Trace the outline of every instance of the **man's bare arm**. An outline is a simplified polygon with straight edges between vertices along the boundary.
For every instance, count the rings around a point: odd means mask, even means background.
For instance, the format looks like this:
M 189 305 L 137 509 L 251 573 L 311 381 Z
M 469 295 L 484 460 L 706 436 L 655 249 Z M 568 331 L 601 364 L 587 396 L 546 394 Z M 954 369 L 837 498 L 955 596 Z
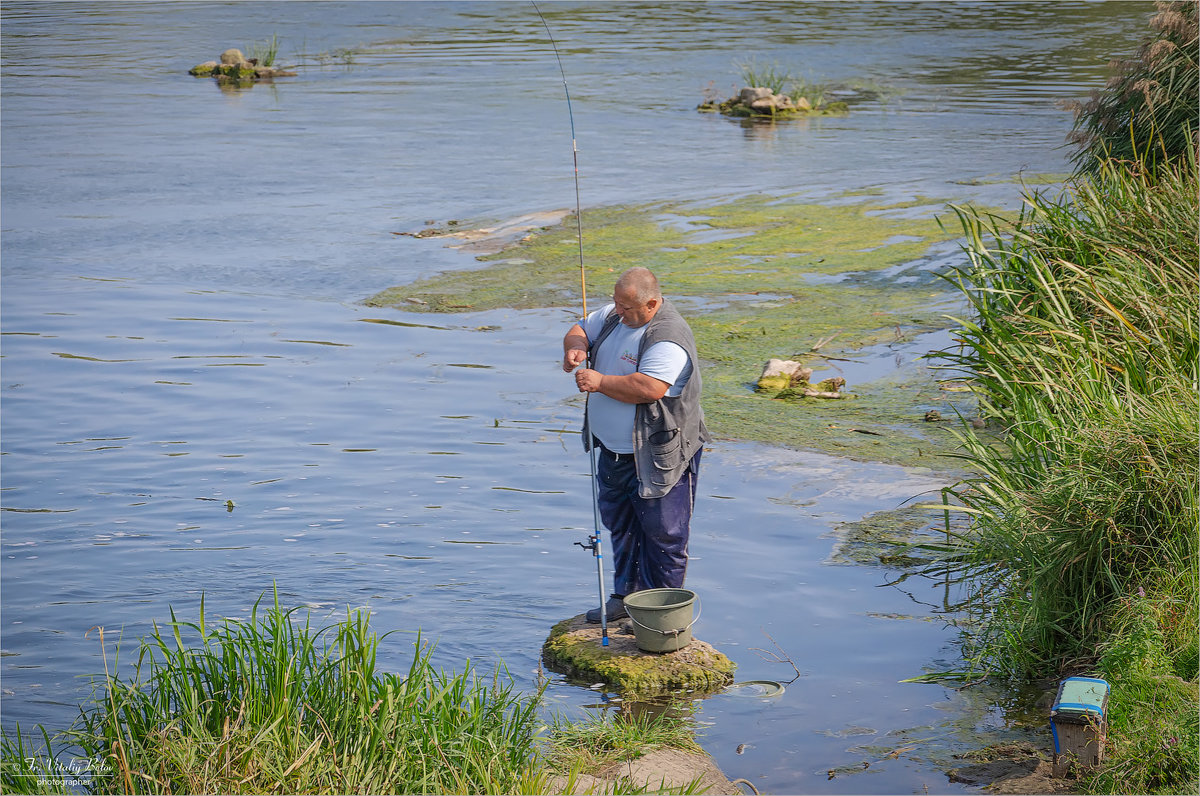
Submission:
M 668 383 L 639 372 L 621 376 L 607 375 L 588 369 L 582 369 L 576 373 L 577 386 L 581 392 L 597 392 L 619 401 L 633 404 L 653 402 L 662 398 L 670 387 Z

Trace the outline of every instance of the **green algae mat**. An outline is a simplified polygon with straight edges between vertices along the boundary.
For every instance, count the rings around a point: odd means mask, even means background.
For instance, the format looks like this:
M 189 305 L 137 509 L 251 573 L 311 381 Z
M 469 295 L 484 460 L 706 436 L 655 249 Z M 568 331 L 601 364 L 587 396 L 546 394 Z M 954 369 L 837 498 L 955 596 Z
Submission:
M 794 196 L 755 195 L 708 202 L 665 202 L 591 209 L 582 214 L 584 262 L 592 309 L 602 305 L 618 275 L 631 266 L 645 266 L 657 273 L 665 295 L 679 306 L 694 330 L 705 378 L 704 406 L 709 426 L 716 436 L 765 442 L 870 461 L 956 470 L 954 423 L 975 411 L 969 392 L 939 382 L 919 358 L 912 340 L 922 334 L 950 328 L 956 292 L 930 266 L 956 256 L 957 223 L 944 226 L 937 216 L 950 214 L 944 201 L 920 197 L 888 202 L 866 191 L 817 202 Z M 365 303 L 423 312 L 460 312 L 506 308 L 581 307 L 579 245 L 575 216 L 569 214 L 560 224 L 535 229 L 525 236 L 479 258 L 484 268 L 451 272 L 382 291 Z M 813 380 L 836 376 L 866 357 L 893 351 L 906 362 L 864 384 L 848 380 L 843 400 L 801 398 L 778 400 L 755 391 L 755 384 L 768 358 L 795 359 L 816 370 Z

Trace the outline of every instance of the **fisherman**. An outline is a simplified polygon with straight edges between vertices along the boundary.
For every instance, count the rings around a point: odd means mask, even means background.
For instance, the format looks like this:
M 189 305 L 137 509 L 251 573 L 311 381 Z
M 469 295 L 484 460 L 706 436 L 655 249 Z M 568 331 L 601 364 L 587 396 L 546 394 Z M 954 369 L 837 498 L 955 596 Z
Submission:
M 598 510 L 611 538 L 614 562 L 613 592 L 604 605 L 607 620 L 628 617 L 623 600 L 626 595 L 648 588 L 682 588 L 687 568 L 689 529 L 703 444 L 710 440 L 700 407 L 701 381 L 694 338 L 686 321 L 662 295 L 654 273 L 638 266 L 623 273 L 614 285 L 613 301 L 571 327 L 563 338 L 563 371 L 574 373 L 578 391 L 589 394 L 583 429 L 584 450 L 595 448 Z M 601 623 L 601 608 L 587 611 L 588 622 Z

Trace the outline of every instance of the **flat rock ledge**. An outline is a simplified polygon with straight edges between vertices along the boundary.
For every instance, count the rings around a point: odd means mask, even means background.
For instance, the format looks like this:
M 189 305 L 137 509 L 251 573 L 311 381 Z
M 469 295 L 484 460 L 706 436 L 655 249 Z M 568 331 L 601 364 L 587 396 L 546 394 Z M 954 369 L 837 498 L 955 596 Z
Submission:
M 736 664 L 706 642 L 694 638 L 687 647 L 671 653 L 650 653 L 638 649 L 629 619 L 609 624 L 609 646 L 602 646 L 600 625 L 587 623 L 585 614 L 555 624 L 543 647 L 543 659 L 548 669 L 579 679 L 603 683 L 624 697 L 652 697 L 674 691 L 714 692 L 732 683 Z
M 619 786 L 623 786 L 623 792 L 629 792 L 631 787 L 646 793 L 679 793 L 695 780 L 699 783 L 698 792 L 712 795 L 741 796 L 744 792 L 728 779 L 707 754 L 700 752 L 690 752 L 674 749 L 656 749 L 634 760 L 614 763 L 600 771 L 589 774 L 581 774 L 571 781 L 565 776 L 553 777 L 554 792 L 562 794 L 609 794 L 615 792 Z

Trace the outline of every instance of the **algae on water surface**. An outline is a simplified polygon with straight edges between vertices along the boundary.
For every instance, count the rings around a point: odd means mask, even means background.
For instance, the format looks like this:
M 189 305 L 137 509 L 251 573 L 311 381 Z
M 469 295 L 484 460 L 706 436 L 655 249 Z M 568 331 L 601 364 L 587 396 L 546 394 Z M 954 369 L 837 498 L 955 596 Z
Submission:
M 922 422 L 927 409 L 938 407 L 949 418 L 970 408 L 963 395 L 940 392 L 910 341 L 918 334 L 950 327 L 945 317 L 949 293 L 933 272 L 953 236 L 935 218 L 943 203 L 922 196 L 891 203 L 863 192 L 823 204 L 795 197 L 756 195 L 711 202 L 664 202 L 592 209 L 583 216 L 584 269 L 590 292 L 606 295 L 619 273 L 633 266 L 646 266 L 658 275 L 665 293 L 687 313 L 704 366 L 706 415 L 715 434 L 825 451 L 853 458 L 954 469 L 945 455 L 958 447 L 946 424 Z M 380 292 L 365 303 L 417 311 L 459 311 L 580 305 L 579 242 L 575 217 L 568 217 L 558 226 L 544 227 L 497 253 L 479 257 L 486 268 L 444 274 Z M 845 400 L 776 401 L 753 392 L 753 384 L 768 358 L 796 358 L 832 377 L 842 359 L 852 361 L 882 347 L 909 361 L 886 380 L 873 373 L 849 383 Z

